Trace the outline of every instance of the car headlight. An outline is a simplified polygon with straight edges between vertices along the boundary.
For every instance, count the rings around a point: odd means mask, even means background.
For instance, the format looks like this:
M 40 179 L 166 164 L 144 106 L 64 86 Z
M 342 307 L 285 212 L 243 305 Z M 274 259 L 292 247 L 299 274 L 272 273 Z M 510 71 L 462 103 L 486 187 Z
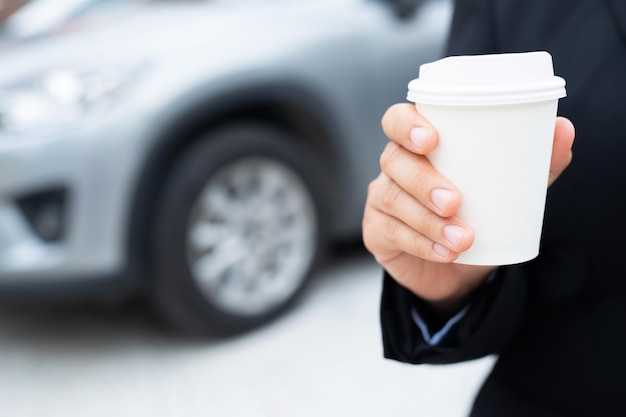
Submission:
M 112 106 L 118 96 L 127 89 L 136 75 L 136 71 L 122 70 L 97 71 L 83 74 L 70 70 L 55 70 L 33 79 L 24 81 L 15 86 L 0 90 L 0 129 L 20 134 L 44 132 L 49 133 L 70 129 L 92 120 Z

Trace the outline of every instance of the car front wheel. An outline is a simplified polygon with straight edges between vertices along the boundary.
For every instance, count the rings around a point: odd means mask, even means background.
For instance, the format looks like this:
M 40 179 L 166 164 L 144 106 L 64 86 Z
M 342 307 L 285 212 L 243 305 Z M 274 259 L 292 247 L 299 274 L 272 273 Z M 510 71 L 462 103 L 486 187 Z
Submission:
M 154 293 L 159 309 L 177 326 L 195 333 L 210 331 L 238 331 L 262 324 L 283 312 L 303 289 L 319 254 L 323 233 L 320 217 L 320 186 L 315 164 L 310 163 L 310 153 L 302 152 L 290 135 L 276 128 L 259 124 L 230 126 L 211 132 L 189 147 L 177 160 L 167 179 L 158 205 L 154 259 Z

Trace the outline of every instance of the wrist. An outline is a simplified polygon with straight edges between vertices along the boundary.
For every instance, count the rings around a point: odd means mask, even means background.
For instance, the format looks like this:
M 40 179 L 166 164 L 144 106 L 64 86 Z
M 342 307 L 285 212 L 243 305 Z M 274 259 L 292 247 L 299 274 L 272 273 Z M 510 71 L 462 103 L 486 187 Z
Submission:
M 443 319 L 450 318 L 459 312 L 465 307 L 472 296 L 485 282 L 492 275 L 496 269 L 495 267 L 480 267 L 465 265 L 458 265 L 459 269 L 459 274 L 457 280 L 457 284 L 454 289 L 447 294 L 442 296 L 428 297 L 420 296 L 429 306 L 432 312 Z

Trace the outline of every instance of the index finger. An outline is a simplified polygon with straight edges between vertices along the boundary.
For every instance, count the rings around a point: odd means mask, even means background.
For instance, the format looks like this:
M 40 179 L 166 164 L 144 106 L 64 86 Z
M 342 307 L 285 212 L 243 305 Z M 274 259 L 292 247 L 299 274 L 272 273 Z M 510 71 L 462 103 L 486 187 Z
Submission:
M 421 155 L 425 155 L 432 151 L 437 145 L 438 137 L 436 129 L 418 112 L 413 104 L 405 103 L 400 103 L 392 106 L 386 111 L 382 118 L 381 123 L 385 135 L 390 139 L 410 151 Z

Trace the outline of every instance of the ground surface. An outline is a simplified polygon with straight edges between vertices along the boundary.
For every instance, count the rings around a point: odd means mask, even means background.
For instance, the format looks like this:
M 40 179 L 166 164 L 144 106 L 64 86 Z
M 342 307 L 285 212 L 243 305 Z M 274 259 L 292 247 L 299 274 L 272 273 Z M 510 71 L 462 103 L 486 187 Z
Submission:
M 285 317 L 256 331 L 231 339 L 186 340 L 164 331 L 143 308 L 134 306 L 112 309 L 78 306 L 49 309 L 0 308 L 0 417 L 56 417 L 91 416 L 141 417 L 180 416 L 227 417 L 385 416 L 460 417 L 465 415 L 478 386 L 491 366 L 493 358 L 445 367 L 409 366 L 382 359 L 377 307 L 380 288 L 380 270 L 363 251 L 353 250 L 334 261 L 318 275 L 301 303 Z

